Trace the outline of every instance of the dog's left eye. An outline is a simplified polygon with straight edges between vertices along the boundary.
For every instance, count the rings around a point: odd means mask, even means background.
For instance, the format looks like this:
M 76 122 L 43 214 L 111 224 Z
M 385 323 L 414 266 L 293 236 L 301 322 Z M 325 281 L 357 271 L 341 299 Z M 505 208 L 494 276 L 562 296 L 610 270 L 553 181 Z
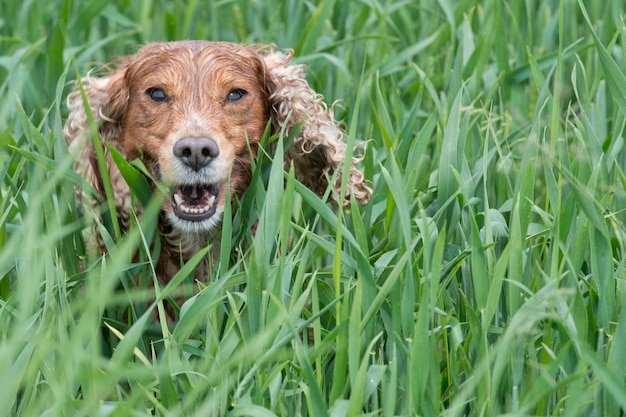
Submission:
M 167 100 L 167 96 L 164 91 L 160 88 L 156 87 L 152 87 L 148 89 L 147 88 L 146 93 L 153 101 L 158 102 L 162 102 L 166 100 Z
M 244 90 L 240 89 L 237 89 L 233 90 L 228 94 L 227 99 L 229 101 L 235 101 L 239 100 L 244 97 L 245 93 L 246 95 L 248 93 Z

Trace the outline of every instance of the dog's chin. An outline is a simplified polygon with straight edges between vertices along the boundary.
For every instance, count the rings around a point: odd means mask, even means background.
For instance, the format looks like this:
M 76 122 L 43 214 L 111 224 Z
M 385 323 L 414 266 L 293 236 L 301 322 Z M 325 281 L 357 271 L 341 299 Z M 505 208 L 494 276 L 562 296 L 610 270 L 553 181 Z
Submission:
M 165 210 L 172 226 L 186 233 L 209 233 L 219 227 L 223 212 L 223 207 L 220 207 L 219 188 L 219 184 L 185 184 L 172 188 L 170 200 Z
M 177 216 L 174 212 L 170 211 L 166 212 L 168 220 L 175 229 L 177 229 L 186 234 L 211 234 L 217 232 L 221 224 L 223 209 L 219 209 L 209 218 L 199 221 L 192 221 L 183 219 Z

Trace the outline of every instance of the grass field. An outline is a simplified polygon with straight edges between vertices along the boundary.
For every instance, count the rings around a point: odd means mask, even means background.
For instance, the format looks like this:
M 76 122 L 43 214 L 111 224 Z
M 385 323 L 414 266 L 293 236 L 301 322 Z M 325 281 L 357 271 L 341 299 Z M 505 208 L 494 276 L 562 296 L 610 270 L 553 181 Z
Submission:
M 626 414 L 626 157 L 626 8 L 622 1 L 442 0 L 283 1 L 27 0 L 3 0 L 0 9 L 0 416 L 497 416 L 618 416 Z M 132 53 L 144 42 L 189 38 L 271 44 L 295 50 L 297 63 L 307 63 L 310 83 L 330 101 L 341 101 L 335 116 L 344 121 L 352 143 L 370 140 L 361 167 L 376 188 L 369 205 L 338 212 L 301 189 L 290 176 L 270 170 L 280 162 L 265 161 L 270 175 L 245 197 L 217 244 L 223 249 L 206 286 L 192 283 L 188 273 L 206 252 L 191 260 L 171 286 L 156 289 L 158 302 L 147 308 L 145 300 L 154 299 L 149 251 L 144 240 L 156 213 L 151 209 L 103 260 L 86 254 L 83 233 L 95 218 L 75 200 L 73 187 L 86 185 L 71 170 L 72 162 L 62 136 L 65 97 L 73 79 L 115 56 Z M 180 321 L 170 327 L 153 322 L 151 311 L 181 289 L 190 294 Z M 308 328 L 314 334 L 309 344 L 300 337 Z M 141 262 L 131 264 L 131 254 L 140 250 Z M 133 275 L 146 285 L 132 286 Z M 254 236 L 249 225 L 259 220 Z

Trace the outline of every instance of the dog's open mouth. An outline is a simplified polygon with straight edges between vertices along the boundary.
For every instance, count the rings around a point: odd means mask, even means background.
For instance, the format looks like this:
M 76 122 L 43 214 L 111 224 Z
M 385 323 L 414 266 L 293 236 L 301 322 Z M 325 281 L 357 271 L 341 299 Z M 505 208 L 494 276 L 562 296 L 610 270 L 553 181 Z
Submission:
M 209 218 L 215 214 L 218 202 L 219 184 L 196 184 L 194 185 L 186 185 L 180 186 L 174 190 L 172 197 L 172 206 L 174 214 L 181 219 L 189 221 L 197 222 L 205 220 Z

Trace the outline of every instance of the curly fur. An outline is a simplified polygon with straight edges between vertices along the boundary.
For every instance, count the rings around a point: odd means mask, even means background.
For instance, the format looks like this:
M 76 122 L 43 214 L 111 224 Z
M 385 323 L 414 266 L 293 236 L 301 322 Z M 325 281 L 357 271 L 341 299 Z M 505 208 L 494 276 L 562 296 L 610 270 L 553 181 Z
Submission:
M 280 52 L 269 46 L 244 46 L 224 42 L 184 41 L 148 44 L 134 55 L 122 58 L 108 66 L 108 74 L 99 78 L 89 74 L 81 80 L 87 104 L 78 85 L 68 97 L 69 116 L 64 128 L 65 139 L 76 154 L 75 169 L 91 184 L 101 199 L 106 199 L 102 177 L 91 138 L 86 105 L 92 112 L 101 142 L 110 144 L 129 161 L 141 156 L 151 174 L 174 189 L 172 198 L 164 203 L 159 229 L 163 247 L 156 270 L 159 281 L 168 282 L 180 267 L 180 262 L 189 258 L 219 230 L 225 192 L 217 192 L 216 213 L 201 221 L 187 221 L 179 219 L 172 200 L 175 194 L 183 195 L 183 207 L 192 206 L 188 196 L 181 191 L 186 186 L 208 183 L 223 187 L 229 178 L 232 195 L 240 195 L 248 186 L 250 179 L 249 142 L 254 158 L 258 143 L 269 119 L 274 135 L 284 129 L 287 135 L 299 125 L 300 131 L 285 155 L 285 163 L 294 165 L 298 180 L 318 194 L 323 195 L 329 186 L 328 179 L 335 178 L 331 199 L 340 205 L 348 204 L 352 196 L 360 203 L 368 202 L 371 192 L 361 172 L 351 163 L 347 181 L 347 191 L 343 202 L 338 201 L 346 148 L 343 132 L 334 120 L 332 111 L 306 81 L 304 65 L 290 65 L 292 51 Z M 182 137 L 208 138 L 218 146 L 219 154 L 204 169 L 192 169 L 173 154 L 173 147 Z M 116 210 L 123 230 L 127 228 L 131 214 L 130 190 L 105 147 L 106 168 L 111 181 Z M 167 96 L 162 102 L 160 95 L 150 96 L 150 86 L 162 88 Z M 204 185 L 194 190 L 204 193 L 200 198 L 211 201 Z M 200 270 L 196 275 L 206 280 L 206 271 Z M 98 250 L 104 251 L 104 245 L 99 241 Z M 87 198 L 82 190 L 78 190 L 80 197 Z M 238 90 L 246 90 L 242 99 Z

